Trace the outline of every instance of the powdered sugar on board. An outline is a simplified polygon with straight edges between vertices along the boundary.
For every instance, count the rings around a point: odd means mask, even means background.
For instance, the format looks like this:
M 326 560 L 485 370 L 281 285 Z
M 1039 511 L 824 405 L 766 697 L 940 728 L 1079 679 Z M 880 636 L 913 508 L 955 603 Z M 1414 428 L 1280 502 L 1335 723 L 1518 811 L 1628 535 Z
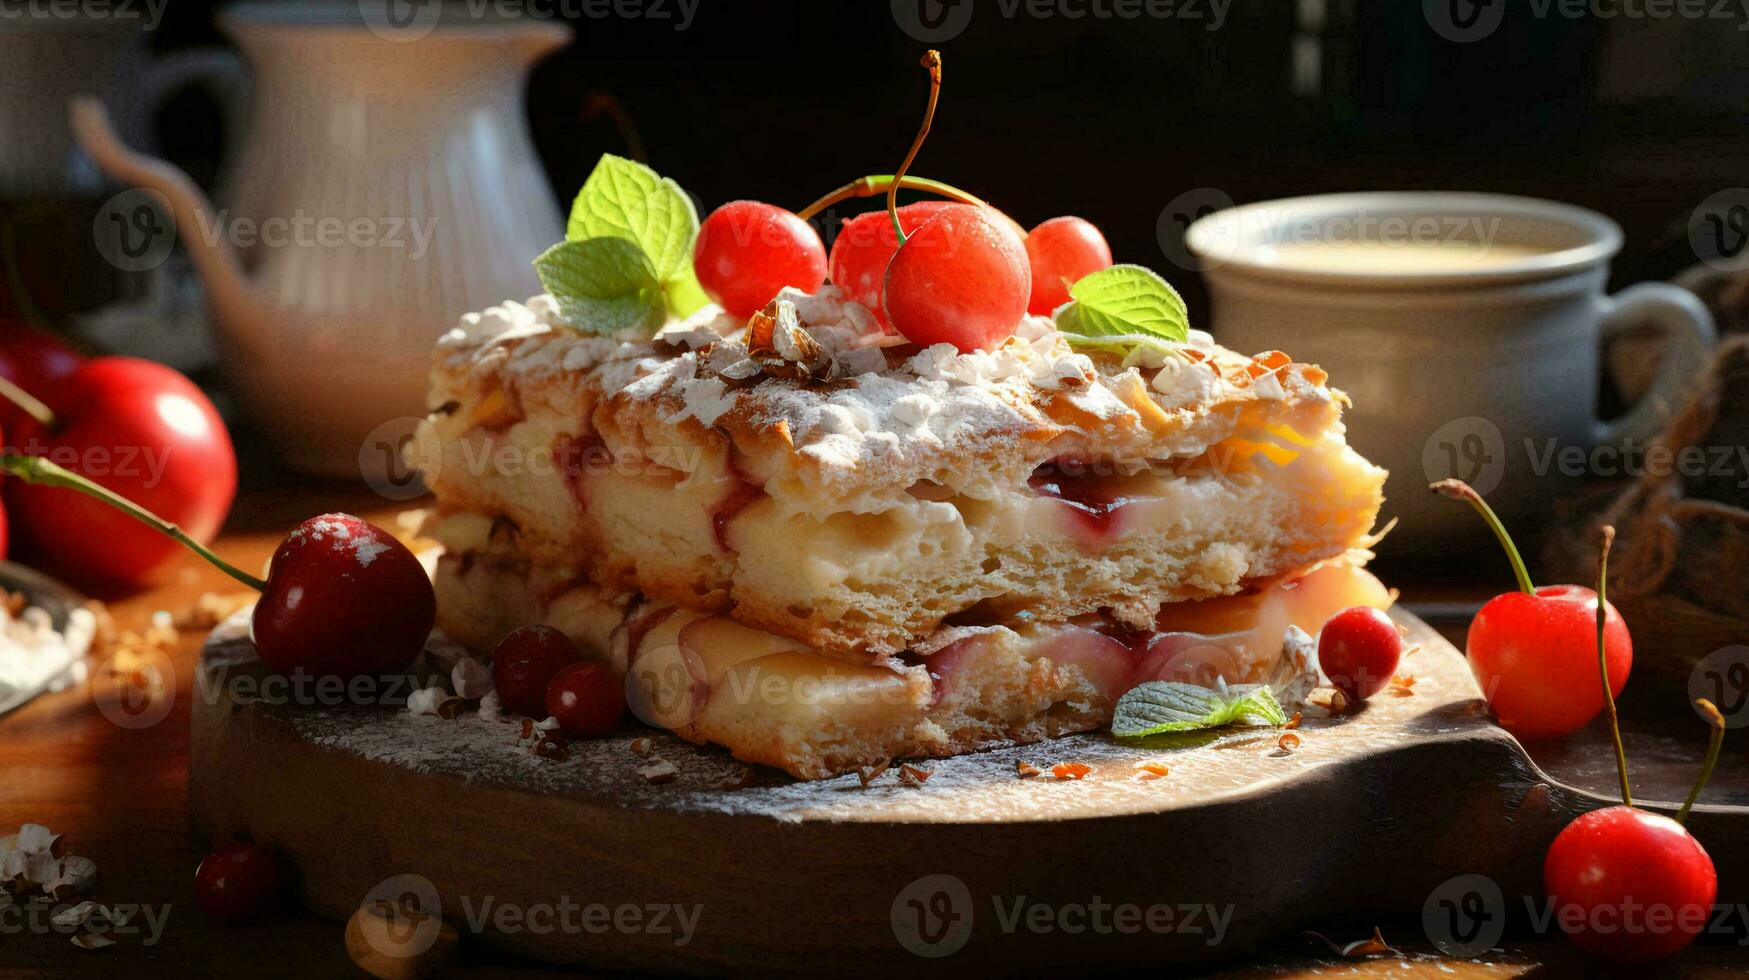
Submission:
M 637 728 L 608 739 L 570 742 L 563 760 L 532 755 L 517 722 L 488 721 L 472 710 L 450 720 L 388 707 L 249 706 L 231 719 L 256 711 L 285 726 L 314 750 L 341 753 L 416 773 L 464 781 L 481 787 L 566 796 L 587 804 L 681 812 L 706 812 L 789 821 L 899 822 L 1056 820 L 1197 806 L 1295 779 L 1334 763 L 1416 739 L 1473 728 L 1481 708 L 1462 656 L 1416 620 L 1407 620 L 1421 649 L 1403 665 L 1417 677 L 1412 696 L 1380 695 L 1360 714 L 1338 720 L 1307 717 L 1296 733 L 1301 743 L 1289 752 L 1279 747 L 1280 730 L 1241 728 L 1122 744 L 1102 734 L 1077 735 L 941 760 L 911 760 L 930 774 L 921 784 L 906 784 L 897 763 L 865 787 L 855 773 L 807 783 L 760 766 L 743 786 L 744 766 L 720 749 L 692 745 L 666 733 Z M 203 671 L 250 669 L 254 651 L 232 620 L 215 633 L 203 656 Z M 1081 779 L 1056 779 L 1052 766 L 1077 762 L 1090 768 Z M 442 645 L 432 653 L 439 660 L 452 656 L 455 648 Z M 1021 762 L 1042 772 L 1022 779 Z M 1138 766 L 1165 767 L 1163 777 Z M 663 782 L 652 781 L 652 770 L 663 770 Z M 672 764 L 671 779 L 657 762 Z

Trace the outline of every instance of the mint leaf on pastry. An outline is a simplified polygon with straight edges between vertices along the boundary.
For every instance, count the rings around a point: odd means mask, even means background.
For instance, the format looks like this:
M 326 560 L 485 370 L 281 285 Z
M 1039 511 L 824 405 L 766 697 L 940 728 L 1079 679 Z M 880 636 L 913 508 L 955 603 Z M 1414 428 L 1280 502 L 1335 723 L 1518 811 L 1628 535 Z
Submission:
M 1069 287 L 1070 301 L 1057 309 L 1053 315 L 1058 329 L 1073 346 L 1124 352 L 1143 345 L 1165 347 L 1186 342 L 1190 325 L 1184 300 L 1171 285 L 1152 271 L 1137 265 L 1115 265 L 1087 275 Z
M 557 304 L 563 317 L 579 329 L 610 336 L 649 336 L 666 322 L 668 310 L 661 283 L 646 254 L 633 241 L 615 237 L 598 237 L 577 241 L 566 241 L 550 248 L 534 261 L 536 273 Z
M 1282 725 L 1288 721 L 1286 714 L 1266 685 L 1219 686 L 1213 689 L 1176 681 L 1150 681 L 1137 686 L 1122 696 L 1115 709 L 1111 731 L 1115 737 L 1132 738 L 1218 727 L 1236 723 Z

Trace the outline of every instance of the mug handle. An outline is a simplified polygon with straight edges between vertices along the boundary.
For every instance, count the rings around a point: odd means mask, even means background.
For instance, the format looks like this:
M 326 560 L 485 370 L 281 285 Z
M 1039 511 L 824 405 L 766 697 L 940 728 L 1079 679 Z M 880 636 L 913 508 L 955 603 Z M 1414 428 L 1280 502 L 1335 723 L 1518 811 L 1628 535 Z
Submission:
M 1657 374 L 1649 388 L 1629 410 L 1615 420 L 1595 422 L 1595 443 L 1620 446 L 1630 441 L 1645 442 L 1657 436 L 1677 405 L 1684 402 L 1698 372 L 1708 363 L 1717 332 L 1710 311 L 1693 292 L 1667 283 L 1640 283 L 1605 299 L 1599 342 L 1606 345 L 1612 337 L 1648 322 L 1665 336 Z

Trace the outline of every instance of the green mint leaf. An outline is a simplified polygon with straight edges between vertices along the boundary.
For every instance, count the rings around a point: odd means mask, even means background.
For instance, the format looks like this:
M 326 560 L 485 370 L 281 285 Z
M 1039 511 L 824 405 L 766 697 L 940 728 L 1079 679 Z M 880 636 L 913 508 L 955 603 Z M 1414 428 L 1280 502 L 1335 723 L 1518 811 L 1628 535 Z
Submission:
M 1152 271 L 1136 265 L 1115 265 L 1083 277 L 1069 288 L 1071 300 L 1053 313 L 1058 327 L 1072 345 L 1127 351 L 1141 343 L 1160 344 L 1183 344 L 1188 338 L 1189 322 L 1185 302 L 1173 287 Z
M 668 315 L 662 287 L 646 253 L 633 241 L 617 237 L 596 237 L 578 241 L 566 241 L 550 248 L 534 261 L 536 272 L 547 291 L 552 294 L 564 318 L 582 331 L 612 336 L 631 334 L 648 336 L 661 327 Z
M 1137 686 L 1122 696 L 1114 711 L 1112 734 L 1123 739 L 1219 727 L 1242 721 L 1275 725 L 1285 724 L 1288 720 L 1284 711 L 1268 687 L 1263 685 L 1242 685 L 1217 689 L 1170 681 L 1150 681 Z
M 659 282 L 666 283 L 691 270 L 694 243 L 699 227 L 699 219 L 690 197 L 673 180 L 664 178 L 643 164 L 604 153 L 573 203 L 567 226 L 567 238 L 574 242 L 600 237 L 616 237 L 631 240 L 643 250 Z
M 705 293 L 689 263 L 683 273 L 665 282 L 663 287 L 670 310 L 678 317 L 686 318 L 711 302 L 709 296 Z
M 1128 367 L 1135 363 L 1143 363 L 1148 366 L 1159 366 L 1165 359 L 1182 355 L 1182 346 L 1154 336 L 1142 334 L 1127 334 L 1094 336 L 1058 330 L 1074 349 L 1106 351 L 1125 356 L 1124 366 Z

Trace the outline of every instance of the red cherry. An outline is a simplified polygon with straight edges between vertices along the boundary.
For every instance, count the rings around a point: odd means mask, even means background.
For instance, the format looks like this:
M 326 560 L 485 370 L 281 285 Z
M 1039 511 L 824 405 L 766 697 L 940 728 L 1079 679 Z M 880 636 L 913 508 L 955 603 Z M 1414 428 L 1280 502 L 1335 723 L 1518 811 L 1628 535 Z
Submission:
M 531 625 L 512 630 L 496 647 L 492 659 L 494 687 L 505 709 L 526 717 L 543 718 L 548 714 L 548 689 L 555 676 L 563 669 L 582 660 L 577 647 L 564 632 L 545 625 Z
M 1334 686 L 1351 701 L 1365 700 L 1383 688 L 1396 669 L 1401 651 L 1401 636 L 1389 618 L 1377 608 L 1358 606 L 1339 611 L 1324 624 L 1318 639 L 1319 664 Z
M 1717 877 L 1711 857 L 1682 825 L 1669 818 L 1628 806 L 1614 806 L 1581 814 L 1556 837 L 1545 858 L 1544 885 L 1554 907 L 1555 921 L 1581 949 L 1614 961 L 1641 963 L 1664 959 L 1687 947 L 1707 925 L 1717 891 Z
M 33 393 L 57 415 L 52 431 L 33 418 L 21 422 L 11 442 L 22 453 L 42 456 L 115 491 L 176 524 L 197 541 L 208 542 L 218 533 L 235 495 L 237 474 L 235 454 L 228 433 L 209 399 L 185 377 L 162 365 L 134 358 L 102 357 L 86 361 L 58 384 Z M 11 516 L 34 556 L 80 584 L 140 585 L 180 555 L 180 545 L 108 506 L 69 490 L 8 480 L 6 487 Z
M 1478 493 L 1460 480 L 1442 480 L 1429 485 L 1434 492 L 1468 503 L 1484 519 L 1505 550 L 1519 584 L 1519 591 L 1498 596 L 1484 605 L 1471 623 L 1466 644 L 1471 669 L 1499 724 L 1524 740 L 1565 736 L 1589 723 L 1604 707 L 1600 673 L 1606 673 L 1611 700 L 1623 690 L 1632 666 L 1632 642 L 1626 625 L 1613 605 L 1604 602 L 1605 623 L 1602 652 L 1597 648 L 1598 593 L 1584 586 L 1560 585 L 1535 588 L 1507 529 Z M 1614 535 L 1613 528 L 1605 527 L 1603 551 L 1605 557 Z
M 233 842 L 218 847 L 202 861 L 195 873 L 196 901 L 204 914 L 220 923 L 234 924 L 258 921 L 271 911 L 280 897 L 282 881 L 278 858 L 272 849 L 257 843 Z
M 1577 584 L 1538 587 L 1533 595 L 1513 591 L 1496 597 L 1483 606 L 1470 626 L 1466 646 L 1472 672 L 1501 725 L 1522 739 L 1561 737 L 1585 726 L 1605 707 L 1598 679 L 1596 636 L 1596 592 Z M 1618 696 L 1628 679 L 1632 663 L 1632 643 L 1628 628 L 1613 605 L 1606 604 L 1605 646 L 1611 693 Z
M 261 659 L 275 671 L 347 678 L 395 672 L 408 666 L 423 649 L 435 622 L 436 598 L 429 578 L 415 555 L 389 533 L 349 514 L 328 514 L 306 520 L 287 537 L 272 558 L 267 581 L 252 617 L 252 634 Z
M 792 212 L 767 203 L 745 200 L 727 203 L 711 213 L 702 224 L 695 248 L 694 270 L 704 291 L 730 314 L 744 319 L 765 306 L 784 286 L 812 293 L 824 282 L 827 271 L 827 251 L 814 228 Z
M 890 215 L 884 210 L 866 212 L 846 220 L 833 243 L 830 258 L 830 279 L 841 291 L 845 299 L 854 301 L 869 309 L 884 328 L 891 329 L 891 323 L 882 301 L 882 293 L 887 268 L 899 246 Z M 931 200 L 913 203 L 897 209 L 899 220 L 907 235 L 914 233 L 919 226 L 945 209 L 952 206 L 952 202 Z
M 578 662 L 562 668 L 550 681 L 545 696 L 546 713 L 557 720 L 563 733 L 570 738 L 595 738 L 610 734 L 618 727 L 626 708 L 623 683 L 607 665 L 597 662 Z
M 55 337 L 21 324 L 6 324 L 0 331 L 0 376 L 39 397 L 76 371 L 84 361 L 82 357 Z M 27 418 L 23 411 L 0 398 L 0 425 L 10 432 Z
M 1030 270 L 1021 238 L 988 209 L 955 203 L 922 224 L 896 252 L 886 272 L 883 299 L 894 328 L 910 342 L 926 346 L 948 342 L 962 351 L 994 348 L 1013 333 L 1027 309 L 1031 286 Z
M 1069 286 L 1088 274 L 1110 267 L 1113 262 L 1110 247 L 1096 226 L 1078 217 L 1064 216 L 1050 219 L 1036 226 L 1025 238 L 1025 247 L 1030 265 L 1032 285 L 1028 311 L 1034 315 L 1047 316 L 1070 299 Z

